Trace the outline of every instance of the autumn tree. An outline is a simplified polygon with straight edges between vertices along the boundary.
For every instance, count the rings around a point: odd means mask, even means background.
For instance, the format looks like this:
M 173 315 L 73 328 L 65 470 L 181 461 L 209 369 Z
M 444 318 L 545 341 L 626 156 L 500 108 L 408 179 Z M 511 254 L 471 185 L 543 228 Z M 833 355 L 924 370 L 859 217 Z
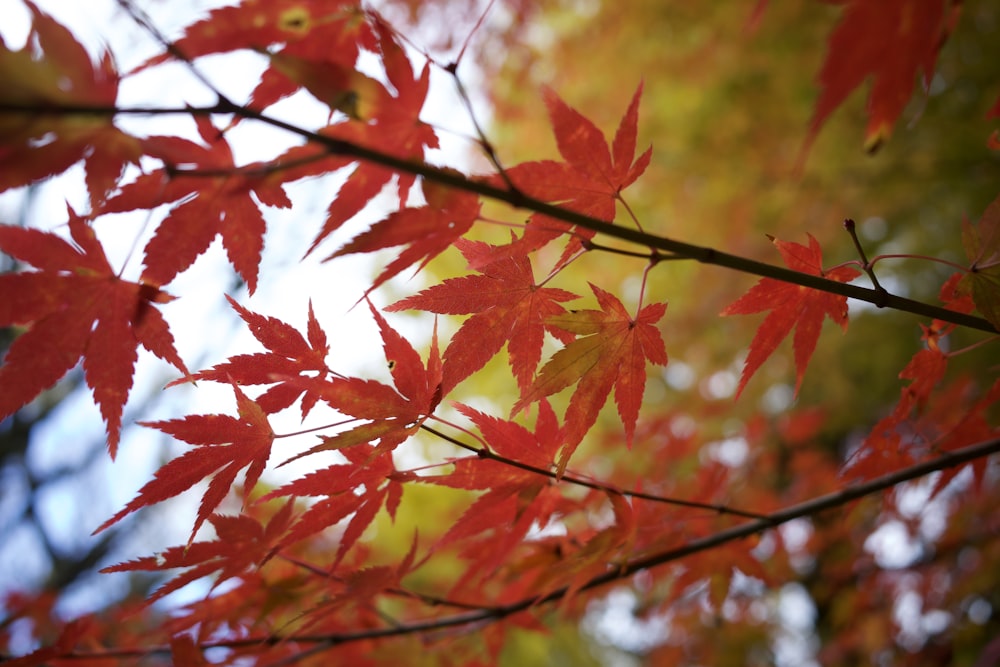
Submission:
M 57 176 L 82 178 L 87 194 L 62 206 L 62 219 L 0 225 L 0 248 L 13 264 L 0 278 L 0 324 L 11 332 L 0 373 L 3 435 L 20 438 L 67 373 L 84 381 L 104 424 L 110 459 L 141 443 L 122 436 L 137 430 L 168 436 L 179 448 L 123 506 L 93 525 L 95 545 L 135 514 L 179 497 L 196 497 L 179 544 L 104 565 L 144 583 L 93 613 L 67 618 L 58 587 L 7 591 L 0 634 L 9 664 L 545 664 L 634 658 L 648 664 L 990 664 L 998 649 L 997 431 L 1000 228 L 995 120 L 1000 115 L 994 47 L 1000 14 L 989 2 L 759 3 L 752 13 L 737 3 L 608 2 L 583 10 L 574 3 L 390 3 L 380 9 L 342 1 L 249 0 L 211 10 L 168 33 L 136 3 L 120 0 L 122 15 L 158 52 L 122 71 L 111 52 L 87 50 L 70 30 L 29 0 L 21 0 L 31 23 L 26 43 L 0 42 L 0 189 L 15 191 Z M 208 361 L 182 354 L 172 307 L 207 292 L 215 293 L 254 341 L 250 349 Z M 225 395 L 229 408 L 130 416 L 137 362 L 149 355 L 172 374 L 164 394 Z M 277 276 L 266 260 L 280 239 L 307 229 L 294 270 L 316 269 L 286 300 L 298 314 L 281 319 L 258 304 Z M 353 336 L 324 303 L 346 287 L 345 263 L 369 255 L 377 269 L 350 297 L 352 319 L 365 316 L 368 335 Z M 180 69 L 201 86 L 198 100 L 161 95 L 147 105 L 122 101 L 127 85 Z M 429 118 L 431 80 L 453 86 L 468 134 Z M 219 244 L 237 281 L 184 282 Z M 240 57 L 258 72 L 246 91 L 213 73 L 212 64 Z M 276 130 L 287 147 L 247 161 L 241 142 Z M 493 104 L 489 124 L 469 89 L 477 77 Z M 380 356 L 361 374 L 345 354 Z M 320 114 L 289 114 L 291 100 Z M 458 135 L 465 152 L 440 150 Z

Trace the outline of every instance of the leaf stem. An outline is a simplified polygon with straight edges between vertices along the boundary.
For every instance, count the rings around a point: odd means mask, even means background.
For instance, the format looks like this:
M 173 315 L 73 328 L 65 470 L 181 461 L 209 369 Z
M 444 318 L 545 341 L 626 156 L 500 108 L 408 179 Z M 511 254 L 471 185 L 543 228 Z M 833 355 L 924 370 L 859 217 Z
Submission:
M 872 258 L 870 265 L 873 266 L 878 262 L 887 259 L 915 259 L 942 264 L 953 268 L 963 273 L 967 273 L 970 271 L 968 267 L 946 259 L 923 255 L 909 254 L 885 254 L 879 255 Z
M 352 423 L 360 420 L 356 418 L 353 418 L 342 421 L 328 424 L 321 426 L 314 427 L 284 434 L 275 434 L 274 439 L 294 437 L 300 435 L 304 435 Z

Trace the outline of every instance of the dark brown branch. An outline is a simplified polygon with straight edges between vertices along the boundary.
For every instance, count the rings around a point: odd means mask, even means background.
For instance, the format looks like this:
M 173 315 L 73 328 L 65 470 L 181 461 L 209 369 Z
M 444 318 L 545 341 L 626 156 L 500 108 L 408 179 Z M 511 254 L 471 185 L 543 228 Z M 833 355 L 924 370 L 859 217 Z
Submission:
M 60 106 L 0 104 L 0 112 L 40 114 L 83 114 L 106 115 L 127 114 L 150 115 L 177 114 L 233 114 L 280 128 L 326 148 L 330 153 L 376 164 L 394 170 L 419 176 L 433 182 L 506 203 L 516 208 L 531 211 L 615 238 L 676 256 L 851 298 L 877 306 L 924 316 L 991 333 L 1000 333 L 992 324 L 985 319 L 876 290 L 799 272 L 710 248 L 651 234 L 591 217 L 527 196 L 519 191 L 501 188 L 482 180 L 471 179 L 452 170 L 415 162 L 347 141 L 323 135 L 254 110 L 222 100 L 212 107 L 156 108 L 145 107 L 127 108 L 78 105 Z
M 1000 452 L 1000 437 L 969 446 L 906 468 L 778 511 L 766 516 L 665 551 L 634 559 L 601 575 L 594 577 L 577 590 L 585 591 L 625 579 L 639 571 L 659 566 L 763 532 L 793 520 L 807 517 L 838 508 L 865 497 L 932 473 L 960 465 Z M 200 648 L 242 648 L 283 643 L 316 644 L 308 653 L 313 654 L 320 650 L 358 641 L 380 639 L 498 621 L 541 605 L 561 600 L 569 593 L 568 586 L 542 596 L 526 598 L 513 603 L 471 612 L 388 627 L 335 634 L 250 637 L 240 639 L 201 643 Z M 170 655 L 170 648 L 165 646 L 141 648 L 83 651 L 54 656 L 64 660 L 79 659 L 144 657 L 152 655 Z
M 668 497 L 636 491 L 629 491 L 592 481 L 570 474 L 558 475 L 555 471 L 541 468 L 497 454 L 489 449 L 474 447 L 423 423 L 420 428 L 446 441 L 476 454 L 479 458 L 492 460 L 551 479 L 564 481 L 568 483 L 599 491 L 618 494 L 633 498 L 694 509 L 699 509 L 719 514 L 726 514 L 765 521 L 767 516 L 719 504 L 704 503 L 680 498 Z

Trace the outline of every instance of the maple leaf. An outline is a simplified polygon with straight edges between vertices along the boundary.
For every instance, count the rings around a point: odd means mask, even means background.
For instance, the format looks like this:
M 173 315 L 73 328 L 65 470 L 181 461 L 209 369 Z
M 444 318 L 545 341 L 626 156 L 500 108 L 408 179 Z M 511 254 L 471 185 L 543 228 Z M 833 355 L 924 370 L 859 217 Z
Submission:
M 148 605 L 194 581 L 218 571 L 213 581 L 213 588 L 230 578 L 236 577 L 257 566 L 273 554 L 276 543 L 288 528 L 291 521 L 294 502 L 288 501 L 264 523 L 246 513 L 236 516 L 214 514 L 206 518 L 216 531 L 216 540 L 199 541 L 169 548 L 157 555 L 144 557 L 105 568 L 102 572 L 160 571 L 178 568 L 190 568 L 161 586 L 144 602 Z
M 288 76 L 301 63 L 321 63 L 352 69 L 362 49 L 374 52 L 377 46 L 369 14 L 353 3 L 336 0 L 247 0 L 237 5 L 212 9 L 205 18 L 186 27 L 183 35 L 172 44 L 173 49 L 149 59 L 134 71 L 138 71 L 169 61 L 179 52 L 189 59 L 246 49 L 265 53 L 271 62 L 250 97 L 250 107 L 261 110 L 296 92 L 301 86 L 295 75 Z M 332 84 L 320 82 L 319 77 L 308 77 L 315 80 L 317 86 L 330 88 Z M 264 50 L 271 45 L 281 45 L 272 55 Z
M 144 279 L 166 285 L 188 267 L 206 250 L 217 235 L 221 235 L 229 260 L 246 283 L 251 294 L 255 291 L 266 223 L 252 194 L 263 204 L 285 208 L 292 205 L 286 193 L 274 180 L 251 170 L 244 174 L 235 166 L 231 150 L 222 132 L 205 116 L 195 116 L 198 130 L 207 147 L 179 137 L 154 136 L 143 140 L 143 147 L 150 155 L 164 162 L 164 168 L 141 175 L 106 202 L 100 213 L 111 213 L 154 208 L 165 203 L 180 201 L 160 223 L 144 250 Z M 189 169 L 206 173 L 186 175 L 176 165 L 192 165 Z
M 607 573 L 610 568 L 623 563 L 635 540 L 637 525 L 631 502 L 621 494 L 607 491 L 606 495 L 613 511 L 614 521 L 611 525 L 594 531 L 580 548 L 564 557 L 558 567 L 545 568 L 541 571 L 535 584 L 539 593 L 543 595 L 563 587 L 568 589 L 560 602 L 564 605 L 569 604 L 576 593 L 590 582 L 593 577 Z
M 530 261 L 527 255 L 516 252 L 516 243 L 499 249 L 484 243 L 459 239 L 454 243 L 472 267 L 479 264 L 479 258 L 487 257 L 487 263 L 476 268 L 481 275 L 453 278 L 389 306 L 385 310 L 417 309 L 440 314 L 472 314 L 454 335 L 444 353 L 442 386 L 445 393 L 461 381 L 481 368 L 507 344 L 510 364 L 522 392 L 527 390 L 541 357 L 544 334 L 547 330 L 566 344 L 572 340 L 572 335 L 548 323 L 547 319 L 566 312 L 559 302 L 577 299 L 577 295 L 564 290 L 540 287 L 535 282 Z
M 355 3 L 339 0 L 245 0 L 237 6 L 220 7 L 209 11 L 206 17 L 187 26 L 183 35 L 172 43 L 176 50 L 162 53 L 141 64 L 136 71 L 167 62 L 178 52 L 191 59 L 209 55 L 276 44 L 292 44 L 303 43 L 318 54 L 335 46 L 342 47 L 337 37 L 345 31 L 345 22 L 349 25 L 365 21 L 365 15 Z M 371 40 L 361 40 L 361 44 L 367 48 L 372 48 Z M 358 56 L 356 51 L 352 54 L 344 54 L 344 58 Z M 358 43 L 358 39 L 351 39 L 346 44 Z
M 956 391 L 948 393 L 948 398 L 957 399 L 959 417 L 935 444 L 941 451 L 953 451 L 972 444 L 997 437 L 1000 431 L 996 425 L 989 423 L 990 409 L 1000 401 L 1000 380 L 998 380 L 977 400 L 971 402 L 965 392 Z M 941 476 L 936 482 L 932 497 L 946 488 L 951 480 L 960 473 L 962 469 L 968 466 L 972 466 L 976 489 L 982 490 L 989 464 L 986 459 L 977 459 L 966 466 L 956 467 L 941 471 Z M 949 401 L 945 399 L 938 404 L 947 410 Z
M 310 380 L 322 380 L 331 372 L 325 362 L 329 349 L 326 334 L 316 319 L 310 302 L 308 313 L 307 341 L 298 330 L 283 321 L 251 312 L 226 295 L 227 300 L 245 322 L 256 339 L 267 348 L 269 352 L 234 356 L 208 370 L 204 370 L 170 383 L 167 387 L 194 380 L 205 380 L 224 383 L 234 383 L 241 386 L 248 385 L 274 384 L 255 401 L 270 415 L 288 407 L 300 396 L 304 395 L 302 401 L 302 418 L 306 417 L 319 398 L 318 388 L 310 387 Z
M 106 50 L 95 64 L 84 48 L 65 27 L 38 9 L 34 3 L 24 0 L 31 15 L 31 28 L 23 49 L 16 51 L 9 50 L 0 36 L 0 79 L 5 83 L 0 89 L 0 104 L 21 106 L 27 110 L 22 113 L 5 112 L 0 122 L 0 191 L 25 185 L 62 172 L 83 158 L 86 169 L 86 180 L 92 208 L 113 188 L 127 163 L 138 163 L 142 151 L 139 140 L 119 130 L 108 117 L 97 114 L 51 115 L 44 113 L 49 108 L 90 106 L 104 108 L 115 108 L 119 79 L 111 55 Z
M 94 533 L 100 532 L 136 510 L 165 500 L 180 494 L 207 477 L 213 475 L 202 498 L 189 542 L 193 539 L 201 525 L 227 496 L 240 470 L 246 467 L 244 487 L 246 495 L 252 490 L 266 466 L 274 436 L 265 412 L 257 403 L 246 396 L 237 386 L 233 384 L 238 410 L 238 417 L 220 414 L 190 415 L 182 419 L 153 422 L 139 422 L 144 426 L 156 429 L 196 447 L 161 467 L 150 481 L 141 488 L 137 496 L 120 511 L 101 525 Z
M 643 307 L 633 319 L 621 302 L 612 294 L 589 284 L 602 310 L 580 310 L 550 318 L 548 323 L 580 337 L 555 353 L 543 367 L 529 390 L 523 394 L 512 410 L 512 415 L 530 404 L 576 383 L 576 387 L 565 416 L 566 444 L 559 461 L 559 470 L 563 471 L 573 451 L 596 420 L 613 387 L 619 415 L 625 428 L 627 443 L 631 445 L 646 380 L 646 361 L 665 366 L 668 360 L 661 334 L 655 325 L 664 316 L 666 303 L 651 304 Z
M 432 335 L 431 350 L 426 367 L 410 343 L 391 327 L 369 302 L 370 309 L 379 327 L 385 354 L 395 387 L 377 381 L 346 377 L 335 377 L 322 382 L 306 380 L 329 406 L 345 415 L 365 422 L 337 434 L 323 437 L 320 444 L 288 461 L 323 451 L 347 448 L 378 441 L 373 456 L 393 449 L 414 434 L 420 426 L 434 411 L 442 399 L 442 365 L 437 340 L 436 325 Z
M 366 291 L 366 295 L 383 283 L 419 261 L 418 271 L 432 259 L 452 245 L 456 240 L 469 230 L 478 217 L 481 205 L 476 195 L 423 180 L 422 185 L 427 204 L 419 207 L 403 208 L 392 213 L 360 234 L 327 259 L 331 259 L 348 254 L 365 253 L 401 245 L 407 245 L 394 260 L 387 265 Z
M 1000 330 L 1000 197 L 996 197 L 987 207 L 977 225 L 970 224 L 967 220 L 963 221 L 962 240 L 970 265 L 969 271 L 962 282 L 962 286 L 970 291 L 976 307 L 991 324 Z
M 928 434 L 938 429 L 937 424 L 948 420 L 932 419 L 928 425 L 909 423 L 920 418 L 931 403 L 932 392 L 944 379 L 949 359 L 946 338 L 958 325 L 935 319 L 930 326 L 921 325 L 924 348 L 915 353 L 898 377 L 911 382 L 901 389 L 900 397 L 891 413 L 880 419 L 848 462 L 848 469 L 853 476 L 867 480 L 884 474 L 886 470 L 898 469 L 914 463 L 914 454 L 903 437 L 914 432 Z M 949 309 L 964 313 L 970 313 L 974 308 L 971 298 L 962 290 L 963 274 L 955 273 L 945 282 L 940 291 L 940 298 Z M 952 397 L 956 391 L 939 392 L 936 402 L 940 404 L 948 403 L 941 395 Z M 971 444 L 971 439 L 961 444 Z M 944 474 L 950 479 L 951 472 Z
M 324 0 L 307 0 L 290 4 L 282 0 L 257 0 L 211 11 L 207 18 L 189 26 L 174 46 L 190 58 L 248 48 L 265 54 L 270 64 L 250 98 L 251 108 L 263 108 L 303 88 L 328 105 L 345 112 L 352 121 L 323 128 L 320 134 L 419 161 L 424 157 L 424 148 L 437 148 L 438 140 L 433 128 L 418 119 L 430 84 L 428 64 L 415 76 L 411 62 L 392 31 L 375 12 L 361 10 L 351 3 L 331 3 Z M 376 164 L 359 162 L 330 205 L 326 222 L 309 249 L 310 253 L 330 234 L 361 211 L 395 176 L 399 201 L 406 202 L 416 177 L 411 174 L 397 174 Z M 350 166 L 353 161 L 329 155 L 324 147 L 309 144 L 291 149 L 275 163 L 288 165 L 261 179 L 261 183 L 277 184 Z M 357 71 L 355 65 L 361 50 L 380 53 L 391 92 L 380 82 Z M 172 55 L 164 53 L 142 65 L 140 69 L 166 61 Z M 402 216 L 402 224 L 421 215 L 410 212 Z M 277 43 L 282 47 L 271 53 L 264 48 Z
M 11 344 L 0 370 L 0 419 L 6 418 L 56 382 L 83 357 L 84 376 L 106 423 L 109 451 L 113 459 L 117 451 L 123 408 L 130 390 L 139 344 L 186 375 L 188 371 L 177 353 L 168 325 L 153 304 L 170 302 L 174 297 L 158 289 L 156 283 L 123 281 L 112 269 L 99 241 L 87 222 L 68 207 L 71 243 L 54 234 L 38 230 L 0 225 L 0 251 L 39 269 L 33 272 L 10 273 L 0 276 L 0 326 L 30 326 Z
M 349 122 L 328 127 L 324 134 L 371 148 L 405 159 L 423 161 L 426 149 L 438 148 L 439 142 L 434 129 L 419 119 L 429 88 L 429 70 L 427 62 L 416 75 L 408 57 L 389 27 L 376 16 L 375 25 L 386 78 L 394 91 L 393 96 L 383 87 L 368 95 L 362 115 L 368 123 Z M 330 204 L 323 227 L 310 246 L 310 254 L 328 236 L 361 211 L 361 209 L 396 177 L 396 194 L 400 202 L 406 202 L 416 177 L 412 174 L 398 173 L 370 162 L 359 162 Z
M 804 157 L 826 119 L 865 79 L 871 77 L 873 81 L 867 108 L 869 118 L 865 140 L 865 149 L 872 153 L 887 139 L 896 121 L 911 97 L 918 72 L 922 72 L 925 87 L 929 86 L 938 52 L 953 28 L 958 15 L 959 3 L 917 0 L 885 0 L 878 2 L 863 0 L 846 0 L 841 20 L 830 36 L 826 58 L 819 74 L 820 93 L 802 153 Z M 952 4 L 950 14 L 945 15 L 946 4 Z
M 415 533 L 410 549 L 398 565 L 376 565 L 343 572 L 339 571 L 330 574 L 331 584 L 322 599 L 300 615 L 309 617 L 307 622 L 297 629 L 297 633 L 303 633 L 319 624 L 326 618 L 348 605 L 357 609 L 374 607 L 374 598 L 388 590 L 399 591 L 402 587 L 400 583 L 403 577 L 419 567 L 428 557 L 416 562 L 415 556 L 418 542 Z
M 348 524 L 340 538 L 340 543 L 335 558 L 335 564 L 340 562 L 349 549 L 356 543 L 384 505 L 390 517 L 394 517 L 402 498 L 403 483 L 415 478 L 414 474 L 396 470 L 391 454 L 381 446 L 376 447 L 366 444 L 358 444 L 340 451 L 349 461 L 344 464 L 335 464 L 310 473 L 267 494 L 260 500 L 264 501 L 279 497 L 317 497 L 322 499 L 313 503 L 297 520 L 277 547 L 282 548 L 304 539 L 333 525 L 350 516 Z
M 642 89 L 641 83 L 633 96 L 610 145 L 595 124 L 564 102 L 550 88 L 542 91 L 563 162 L 546 160 L 522 163 L 507 170 L 506 175 L 517 188 L 528 195 L 549 203 L 559 204 L 573 211 L 612 223 L 621 191 L 634 182 L 648 167 L 652 152 L 650 147 L 639 158 L 635 157 L 637 134 L 638 110 Z M 564 254 L 564 259 L 580 248 L 580 240 L 593 238 L 595 232 L 540 215 L 534 215 L 521 242 L 531 248 L 535 248 L 566 232 L 575 234 Z
M 806 368 L 817 344 L 823 321 L 826 315 L 846 330 L 848 313 L 846 297 L 819 291 L 764 277 L 745 294 L 722 311 L 723 316 L 771 311 L 760 326 L 751 344 L 736 395 L 737 399 L 751 377 L 794 327 L 795 331 L 793 347 L 797 374 L 795 394 L 800 388 Z M 860 272 L 850 267 L 840 267 L 828 272 L 823 272 L 821 250 L 816 239 L 809 234 L 809 246 L 772 239 L 788 268 L 804 273 L 842 282 L 847 282 L 859 276 Z
M 271 62 L 271 68 L 288 78 L 292 84 L 291 91 L 301 87 L 308 91 L 317 100 L 355 120 L 370 119 L 378 107 L 389 95 L 381 83 L 354 69 L 354 64 L 328 60 L 313 60 L 296 56 L 283 51 L 272 53 L 265 52 Z

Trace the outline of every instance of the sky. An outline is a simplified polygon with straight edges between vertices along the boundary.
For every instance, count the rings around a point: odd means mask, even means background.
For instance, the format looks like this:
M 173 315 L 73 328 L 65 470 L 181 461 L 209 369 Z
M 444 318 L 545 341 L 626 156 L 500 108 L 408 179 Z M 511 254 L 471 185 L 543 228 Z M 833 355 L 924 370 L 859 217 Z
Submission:
M 179 353 L 191 370 L 209 367 L 233 355 L 262 349 L 223 298 L 225 290 L 254 311 L 281 319 L 303 330 L 310 302 L 331 343 L 330 366 L 347 375 L 387 375 L 376 327 L 365 306 L 354 307 L 375 273 L 375 257 L 340 257 L 334 264 L 320 261 L 396 202 L 384 192 L 354 221 L 327 239 L 314 254 L 304 258 L 334 193 L 347 173 L 293 183 L 286 187 L 295 205 L 290 210 L 264 209 L 268 227 L 258 290 L 251 298 L 240 288 L 219 241 L 165 289 L 181 298 L 161 308 L 173 331 Z M 128 502 L 165 459 L 184 450 L 159 432 L 130 423 L 134 421 L 176 418 L 187 414 L 234 413 L 232 388 L 211 383 L 162 389 L 177 376 L 175 369 L 141 350 L 117 460 L 111 463 L 103 449 L 104 425 L 86 387 L 80 387 L 32 435 L 28 464 L 38 477 L 91 460 L 88 472 L 46 485 L 36 510 L 56 544 L 68 549 L 91 538 L 88 533 Z M 68 27 L 93 56 L 110 48 L 122 73 L 161 51 L 158 43 L 136 27 L 114 0 L 38 0 L 37 7 Z M 83 213 L 87 207 L 80 164 L 32 189 L 0 194 L 0 219 L 7 223 L 23 219 L 33 226 L 65 235 L 66 204 Z M 215 96 L 181 64 L 165 64 L 122 79 L 119 105 L 160 104 L 213 104 Z M 94 226 L 113 266 L 127 279 L 136 279 L 141 271 L 141 250 L 154 226 L 141 212 L 102 217 Z M 453 113 L 459 102 L 450 79 L 433 71 L 431 100 L 422 118 L 453 131 L 441 133 L 442 150 L 436 159 L 467 166 L 471 121 Z M 200 493 L 191 491 L 155 514 L 178 518 L 138 529 L 127 554 L 116 554 L 115 562 L 185 541 Z M 265 58 L 252 52 L 199 59 L 198 70 L 232 100 L 245 100 L 265 67 Z M 19 530 L 0 549 L 0 590 L 46 574 L 37 557 L 40 544 L 31 531 Z M 245 122 L 228 134 L 238 164 L 275 156 L 300 140 L 282 131 Z M 220 2 L 207 0 L 140 3 L 158 29 L 170 36 Z M 326 109 L 304 92 L 273 106 L 268 113 L 309 128 L 326 124 Z M 138 135 L 172 134 L 198 140 L 192 121 L 185 117 L 119 118 L 120 128 Z M 21 48 L 29 28 L 29 14 L 18 1 L 5 2 L 5 17 L 0 31 L 9 49 Z M 395 316 L 392 322 L 420 348 L 429 329 L 413 317 Z M 276 432 L 291 432 L 302 428 L 293 411 L 271 420 Z M 275 482 L 317 467 L 312 457 L 286 467 Z M 95 485 L 102 489 L 102 496 L 83 506 L 80 493 Z M 3 510 L 19 487 L 12 483 L 0 508 L 0 526 L 8 519 Z M 114 577 L 102 575 L 98 589 L 114 590 Z M 95 603 L 84 593 L 70 615 Z M 408 290 L 421 287 L 420 277 L 409 280 Z M 170 209 L 164 205 L 152 214 L 161 217 Z

